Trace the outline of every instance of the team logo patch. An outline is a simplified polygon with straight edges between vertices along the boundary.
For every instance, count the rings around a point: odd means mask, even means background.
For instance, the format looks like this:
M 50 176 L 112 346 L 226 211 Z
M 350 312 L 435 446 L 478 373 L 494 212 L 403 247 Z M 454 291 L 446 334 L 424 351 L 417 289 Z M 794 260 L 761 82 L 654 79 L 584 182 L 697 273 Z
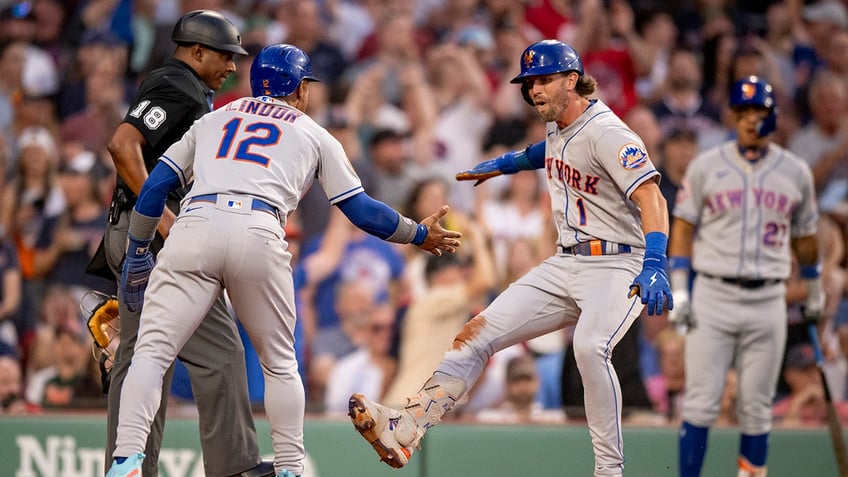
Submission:
M 533 59 L 536 53 L 532 50 L 525 52 L 524 56 L 523 57 L 523 61 L 525 68 L 529 68 L 532 64 L 533 63 Z
M 743 99 L 748 100 L 752 99 L 756 92 L 756 88 L 753 84 L 747 83 L 741 84 L 741 91 Z
M 648 156 L 644 149 L 640 145 L 633 143 L 627 143 L 620 150 L 618 156 L 619 161 L 622 167 L 629 170 L 634 170 L 642 167 L 648 162 Z

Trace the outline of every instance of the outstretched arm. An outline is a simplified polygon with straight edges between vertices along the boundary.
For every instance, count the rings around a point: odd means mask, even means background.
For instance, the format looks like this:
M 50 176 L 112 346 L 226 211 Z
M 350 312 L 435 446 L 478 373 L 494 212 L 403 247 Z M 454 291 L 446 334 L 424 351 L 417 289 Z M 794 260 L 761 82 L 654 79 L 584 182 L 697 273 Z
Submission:
M 444 206 L 437 212 L 418 223 L 402 215 L 386 204 L 370 197 L 365 192 L 361 192 L 337 204 L 339 208 L 352 223 L 361 229 L 384 240 L 397 243 L 411 243 L 437 256 L 445 252 L 453 253 L 460 244 L 461 233 L 441 228 L 438 221 L 447 213 L 448 207 Z
M 545 141 L 542 141 L 529 146 L 523 150 L 517 151 L 511 151 L 495 158 L 480 163 L 470 170 L 457 173 L 455 177 L 457 181 L 470 180 L 476 180 L 474 186 L 478 185 L 490 178 L 506 174 L 514 174 L 522 170 L 530 170 L 542 168 L 545 164 Z

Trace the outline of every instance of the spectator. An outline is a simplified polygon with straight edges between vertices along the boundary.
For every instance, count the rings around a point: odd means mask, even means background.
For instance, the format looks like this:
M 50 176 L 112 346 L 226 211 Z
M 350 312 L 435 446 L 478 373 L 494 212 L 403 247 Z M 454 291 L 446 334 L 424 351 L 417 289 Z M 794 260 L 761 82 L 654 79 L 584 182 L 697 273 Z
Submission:
M 62 165 L 59 172 L 59 182 L 67 204 L 66 221 L 58 232 L 60 236 L 58 242 L 64 246 L 55 250 L 55 262 L 47 276 L 47 285 L 62 285 L 73 291 L 79 299 L 84 293 L 92 289 L 111 295 L 116 293 L 116 285 L 114 281 L 86 274 L 85 271 L 103 236 L 103 225 L 107 220 L 107 211 L 100 197 L 98 187 L 98 177 L 105 172 L 98 168 L 99 164 L 94 154 L 86 151 L 71 158 Z
M 655 102 L 658 98 L 658 93 L 668 73 L 668 61 L 669 55 L 677 40 L 678 30 L 671 13 L 666 10 L 655 9 L 645 12 L 641 21 L 637 21 L 637 33 L 643 40 L 646 52 L 652 60 L 649 70 L 638 78 L 635 85 L 637 94 L 641 101 L 648 104 Z
M 19 361 L 12 356 L 6 355 L 0 355 L 0 416 L 30 414 L 38 411 L 38 407 L 33 405 L 25 400 L 23 396 L 23 377 L 21 367 Z
M 128 66 L 127 62 L 129 48 L 127 44 L 114 35 L 104 32 L 88 32 L 83 35 L 61 83 L 57 100 L 59 118 L 63 120 L 72 115 L 84 111 L 87 105 L 87 80 L 93 75 L 106 75 L 100 80 L 104 83 L 110 83 L 119 91 L 120 103 L 131 100 L 135 89 L 126 79 Z
M 509 359 L 506 364 L 505 381 L 505 401 L 496 407 L 482 410 L 476 414 L 477 419 L 484 422 L 490 422 L 516 424 L 564 423 L 566 417 L 560 410 L 546 410 L 536 398 L 540 386 L 540 382 L 534 358 L 529 354 L 520 354 Z
M 368 150 L 375 180 L 375 188 L 374 197 L 397 209 L 401 209 L 407 201 L 408 196 L 416 181 L 435 173 L 431 168 L 421 165 L 411 157 L 410 152 L 411 145 L 408 136 L 393 129 L 377 129 L 371 137 Z
M 397 377 L 385 394 L 384 401 L 393 405 L 403 405 L 405 397 L 415 392 L 422 381 L 428 377 L 439 362 L 445 350 L 449 348 L 455 336 L 481 305 L 485 304 L 489 294 L 496 285 L 493 261 L 486 244 L 483 228 L 477 223 L 461 223 L 470 249 L 466 257 L 461 254 L 449 254 L 439 257 L 431 256 L 426 259 L 424 274 L 426 281 L 424 291 L 412 298 L 401 326 Z
M 404 215 L 418 221 L 423 220 L 433 205 L 438 203 L 442 204 L 447 203 L 447 198 L 449 186 L 441 177 L 434 176 L 419 180 L 412 188 L 409 193 L 407 202 L 402 210 Z M 404 250 L 406 254 L 405 258 L 404 277 L 409 289 L 410 295 L 413 299 L 425 291 L 427 287 L 425 276 L 425 267 L 427 255 L 409 247 Z M 461 231 L 461 215 L 452 210 L 443 219 L 444 224 L 448 229 Z
M 128 106 L 124 99 L 125 92 L 122 81 L 115 81 L 122 77 L 122 73 L 115 70 L 116 66 L 110 63 L 107 58 L 103 58 L 94 66 L 92 71 L 85 79 L 84 97 L 86 102 L 85 108 L 66 117 L 61 124 L 61 136 L 64 141 L 72 141 L 80 143 L 86 149 L 100 153 L 107 150 L 107 146 L 112 133 L 121 122 Z
M 681 186 L 687 166 L 698 153 L 697 136 L 694 131 L 687 129 L 673 129 L 663 140 L 661 145 L 660 164 L 658 168 L 663 179 L 660 183 L 660 189 L 666 201 L 670 217 L 676 203 L 676 197 Z
M 22 297 L 22 276 L 14 243 L 4 234 L 0 232 L 0 346 L 10 350 L 16 354 L 20 353 L 17 324 L 21 321 L 18 315 Z
M 310 102 L 316 94 L 329 98 L 332 92 L 338 85 L 341 76 L 349 64 L 341 49 L 327 38 L 327 27 L 321 2 L 314 0 L 293 0 L 280 3 L 277 8 L 278 15 L 282 20 L 286 27 L 287 34 L 285 38 L 285 43 L 291 44 L 301 49 L 311 58 L 314 75 L 322 81 L 313 86 L 319 87 L 310 89 Z
M 812 81 L 809 90 L 810 111 L 812 115 L 812 121 L 790 138 L 789 149 L 805 159 L 811 166 L 821 210 L 829 213 L 848 193 L 848 163 L 845 159 L 848 154 L 848 83 L 843 79 L 831 71 L 821 71 Z
M 6 230 L 10 239 L 15 242 L 23 278 L 22 300 L 17 327 L 18 337 L 25 346 L 31 340 L 35 325 L 34 320 L 44 292 L 44 281 L 55 262 L 56 251 L 64 247 L 58 232 L 66 206 L 65 199 L 57 180 L 58 157 L 54 138 L 43 127 L 25 130 L 18 139 L 19 155 L 16 166 L 16 172 L 9 186 L 5 188 L 0 213 L 0 222 Z
M 697 132 L 699 151 L 710 147 L 727 136 L 721 125 L 719 110 L 713 106 L 701 95 L 702 79 L 701 67 L 694 51 L 678 48 L 669 55 L 669 71 L 662 89 L 661 100 L 652 107 L 665 137 L 675 128 L 686 128 Z
M 635 30 L 634 14 L 630 3 L 624 0 L 612 0 L 608 2 L 584 1 L 581 6 L 581 22 L 586 25 L 572 45 L 580 52 L 584 69 L 593 72 L 599 84 L 595 94 L 610 107 L 617 116 L 622 117 L 638 102 L 636 90 L 637 77 L 644 76 L 650 70 L 654 62 L 653 51 L 646 47 L 645 43 Z
M 327 388 L 324 398 L 324 411 L 335 414 L 347 413 L 348 401 L 351 394 L 364 390 L 372 393 L 376 396 L 382 396 L 394 377 L 397 364 L 396 358 L 390 354 L 395 328 L 395 308 L 388 301 L 375 306 L 370 312 L 362 326 L 359 345 L 357 349 L 339 358 L 333 367 L 327 382 Z
M 654 410 L 664 416 L 669 423 L 680 424 L 682 399 L 685 385 L 684 348 L 686 338 L 671 327 L 666 327 L 656 335 L 654 344 L 659 356 L 660 374 L 649 376 L 646 380 L 646 388 Z
M 777 401 L 773 408 L 773 415 L 780 424 L 786 426 L 823 426 L 827 421 L 827 405 L 825 401 L 823 383 L 816 365 L 816 358 L 811 344 L 803 343 L 794 346 L 788 351 L 783 372 L 785 379 L 789 385 L 790 391 L 789 395 Z M 848 423 L 848 402 L 836 397 L 834 402 L 839 419 Z
M 480 219 L 492 247 L 498 277 L 503 280 L 506 275 L 507 258 L 512 242 L 517 239 L 524 238 L 534 241 L 541 239 L 550 216 L 549 195 L 545 193 L 543 179 L 538 171 L 523 171 L 507 177 L 508 185 L 502 196 L 495 200 L 484 200 L 477 215 Z
M 99 373 L 96 368 L 90 347 L 88 334 L 79 325 L 74 328 L 63 326 L 55 327 L 55 338 L 52 349 L 50 366 L 37 372 L 30 377 L 26 391 L 27 400 L 32 403 L 36 403 L 45 409 L 92 408 L 106 408 L 106 398 L 101 391 L 99 378 L 95 377 L 95 373 Z
M 635 132 L 641 137 L 646 148 L 647 153 L 657 167 L 662 167 L 662 154 L 660 154 L 660 148 L 663 137 L 663 132 L 653 111 L 650 107 L 644 104 L 637 104 L 631 108 L 623 118 L 624 122 Z
M 336 293 L 332 300 L 337 322 L 320 324 L 314 331 L 314 338 L 307 342 L 310 356 L 307 372 L 307 391 L 308 405 L 318 410 L 322 409 L 326 402 L 326 395 L 333 370 L 340 359 L 353 352 L 362 345 L 366 325 L 377 304 L 377 299 L 374 290 L 367 281 L 352 280 L 337 283 Z

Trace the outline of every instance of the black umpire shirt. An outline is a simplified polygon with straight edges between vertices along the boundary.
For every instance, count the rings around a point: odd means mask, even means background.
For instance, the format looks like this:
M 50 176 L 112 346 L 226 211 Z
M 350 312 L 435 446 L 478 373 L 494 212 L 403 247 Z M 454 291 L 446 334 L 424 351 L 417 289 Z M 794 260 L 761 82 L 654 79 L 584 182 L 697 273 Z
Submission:
M 123 121 L 133 126 L 144 136 L 146 143 L 142 147 L 143 160 L 148 174 L 156 165 L 161 155 L 174 143 L 178 141 L 197 119 L 212 110 L 212 90 L 205 85 L 195 71 L 182 61 L 172 58 L 164 61 L 162 66 L 151 72 L 140 85 L 136 96 Z M 112 279 L 112 273 L 106 260 L 103 240 L 100 244 L 86 270 L 88 274 Z M 118 174 L 113 200 L 113 208 L 118 196 L 128 199 L 120 202 L 120 211 L 130 210 L 135 204 L 136 196 Z M 173 190 L 168 196 L 167 207 L 178 214 L 180 200 L 185 196 L 189 187 Z M 150 249 L 156 254 L 161 248 L 165 240 L 157 233 Z M 110 209 L 110 217 L 114 211 Z
M 141 149 L 148 174 L 156 165 L 160 157 L 168 147 L 179 140 L 195 121 L 212 109 L 212 91 L 205 85 L 197 74 L 184 62 L 172 58 L 165 61 L 161 67 L 151 72 L 141 84 L 135 99 L 123 121 L 133 126 L 144 136 L 146 143 Z M 169 196 L 169 207 L 176 213 L 179 200 L 185 196 L 188 188 L 176 189 Z M 132 197 L 136 198 L 119 176 L 116 185 L 122 188 Z

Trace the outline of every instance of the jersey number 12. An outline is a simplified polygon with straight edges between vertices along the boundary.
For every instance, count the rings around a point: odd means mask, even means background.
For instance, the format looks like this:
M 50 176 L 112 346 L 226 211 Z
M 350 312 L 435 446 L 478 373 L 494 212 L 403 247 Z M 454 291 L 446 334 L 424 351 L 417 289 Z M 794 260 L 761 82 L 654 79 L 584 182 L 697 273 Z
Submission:
M 238 140 L 232 160 L 245 161 L 257 163 L 267 168 L 271 158 L 250 150 L 254 147 L 264 148 L 276 145 L 279 141 L 281 134 L 279 127 L 273 123 L 263 122 L 252 122 L 241 128 L 242 118 L 234 118 L 225 124 L 222 129 L 224 134 L 222 138 L 216 155 L 216 159 L 228 158 L 233 148 L 233 144 L 240 132 L 245 136 Z

